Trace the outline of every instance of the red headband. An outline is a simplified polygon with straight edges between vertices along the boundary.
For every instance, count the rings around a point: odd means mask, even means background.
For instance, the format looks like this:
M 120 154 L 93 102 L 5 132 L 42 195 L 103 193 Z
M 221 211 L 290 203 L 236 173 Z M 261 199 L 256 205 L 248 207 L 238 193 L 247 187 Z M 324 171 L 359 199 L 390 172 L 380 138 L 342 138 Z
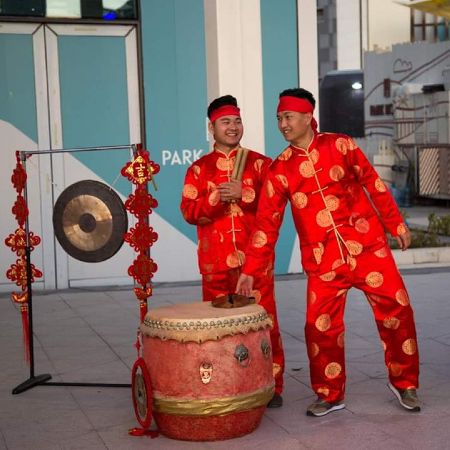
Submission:
M 279 103 L 277 109 L 277 113 L 284 111 L 291 111 L 303 113 L 313 113 L 314 107 L 309 101 L 305 99 L 292 96 L 283 96 L 279 98 Z M 313 116 L 311 122 L 311 126 L 314 132 L 317 130 L 317 122 Z
M 240 109 L 237 107 L 233 105 L 225 105 L 216 109 L 211 113 L 210 120 L 212 122 L 216 121 L 219 118 L 223 116 L 234 115 L 240 117 Z

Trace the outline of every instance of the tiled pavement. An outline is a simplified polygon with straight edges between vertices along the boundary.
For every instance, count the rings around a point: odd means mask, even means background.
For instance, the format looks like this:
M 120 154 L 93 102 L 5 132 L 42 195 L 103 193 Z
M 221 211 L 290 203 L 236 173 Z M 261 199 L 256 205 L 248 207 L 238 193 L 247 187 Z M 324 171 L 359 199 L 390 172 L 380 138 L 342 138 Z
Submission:
M 17 395 L 12 395 L 11 390 L 28 377 L 28 369 L 23 360 L 20 315 L 6 295 L 0 297 L 0 449 L 16 450 L 91 449 L 280 449 L 449 449 L 450 435 L 450 267 L 427 269 L 413 269 L 404 273 L 415 311 L 421 356 L 421 394 L 424 404 L 420 414 L 409 413 L 401 409 L 387 387 L 383 355 L 370 309 L 363 296 L 356 290 L 350 291 L 347 302 L 346 315 L 347 386 L 346 409 L 321 418 L 313 418 L 305 416 L 305 408 L 314 397 L 309 387 L 309 376 L 303 333 L 305 279 L 301 276 L 286 276 L 277 280 L 279 316 L 287 359 L 284 405 L 281 409 L 267 411 L 259 428 L 245 437 L 220 442 L 192 443 L 164 438 L 132 437 L 127 434 L 128 429 L 136 426 L 129 388 L 39 386 Z M 138 321 L 138 306 L 130 289 L 74 290 L 43 294 L 34 293 L 34 314 L 36 374 L 50 373 L 55 381 L 109 383 L 128 383 L 136 352 L 133 345 Z M 151 300 L 151 306 L 194 301 L 200 297 L 200 285 L 158 285 Z

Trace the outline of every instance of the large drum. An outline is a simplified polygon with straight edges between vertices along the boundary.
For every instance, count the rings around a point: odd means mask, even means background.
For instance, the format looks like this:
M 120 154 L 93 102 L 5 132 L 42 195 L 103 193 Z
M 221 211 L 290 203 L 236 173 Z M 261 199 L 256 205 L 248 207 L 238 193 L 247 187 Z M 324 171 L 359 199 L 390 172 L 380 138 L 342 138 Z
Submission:
M 272 373 L 272 358 L 269 333 L 272 323 L 263 307 L 254 304 L 232 309 L 215 309 L 209 301 L 158 308 L 149 311 L 141 328 L 143 336 L 143 356 L 150 375 L 153 394 L 153 416 L 161 432 L 171 438 L 196 441 L 219 440 L 236 437 L 249 433 L 258 427 L 267 404 L 274 394 L 274 381 Z

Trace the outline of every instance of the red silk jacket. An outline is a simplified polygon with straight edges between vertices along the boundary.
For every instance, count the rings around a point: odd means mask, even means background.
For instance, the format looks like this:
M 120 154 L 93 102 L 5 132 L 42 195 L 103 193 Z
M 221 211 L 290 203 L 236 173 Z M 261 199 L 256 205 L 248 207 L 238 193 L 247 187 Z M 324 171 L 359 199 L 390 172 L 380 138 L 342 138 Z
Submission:
M 246 262 L 243 272 L 254 276 L 264 271 L 271 263 L 286 204 L 290 201 L 295 226 L 299 236 L 303 268 L 307 274 L 323 276 L 323 279 L 345 261 L 356 264 L 355 257 L 364 251 L 372 251 L 381 257 L 386 251 L 387 240 L 384 227 L 394 236 L 404 233 L 406 229 L 400 212 L 392 196 L 362 151 L 350 137 L 342 134 L 318 133 L 314 137 L 308 149 L 304 150 L 291 145 L 284 150 L 271 165 L 261 194 L 255 229 L 246 251 Z
M 242 266 L 245 259 L 244 251 L 253 227 L 260 193 L 271 159 L 254 151 L 249 150 L 242 178 L 242 199 L 233 203 L 221 202 L 217 186 L 222 183 L 230 181 L 234 165 L 237 149 L 233 149 L 228 155 L 217 149 L 203 156 L 189 167 L 186 174 L 180 207 L 184 218 L 188 223 L 197 225 L 198 245 L 198 258 L 200 273 L 205 274 L 219 272 Z

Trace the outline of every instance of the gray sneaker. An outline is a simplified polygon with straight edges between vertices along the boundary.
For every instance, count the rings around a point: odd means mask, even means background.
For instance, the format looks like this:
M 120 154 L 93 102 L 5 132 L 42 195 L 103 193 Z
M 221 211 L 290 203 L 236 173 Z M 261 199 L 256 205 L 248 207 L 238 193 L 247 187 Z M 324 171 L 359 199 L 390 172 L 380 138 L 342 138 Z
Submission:
M 327 402 L 320 398 L 316 398 L 318 399 L 308 406 L 306 413 L 309 416 L 321 417 L 333 411 L 336 411 L 345 408 L 345 404 L 340 401 L 332 403 Z
M 388 387 L 394 394 L 397 398 L 402 407 L 409 411 L 414 412 L 419 412 L 421 409 L 421 404 L 418 398 L 417 394 L 416 389 L 412 389 L 400 390 L 395 387 L 390 383 L 388 383 Z

